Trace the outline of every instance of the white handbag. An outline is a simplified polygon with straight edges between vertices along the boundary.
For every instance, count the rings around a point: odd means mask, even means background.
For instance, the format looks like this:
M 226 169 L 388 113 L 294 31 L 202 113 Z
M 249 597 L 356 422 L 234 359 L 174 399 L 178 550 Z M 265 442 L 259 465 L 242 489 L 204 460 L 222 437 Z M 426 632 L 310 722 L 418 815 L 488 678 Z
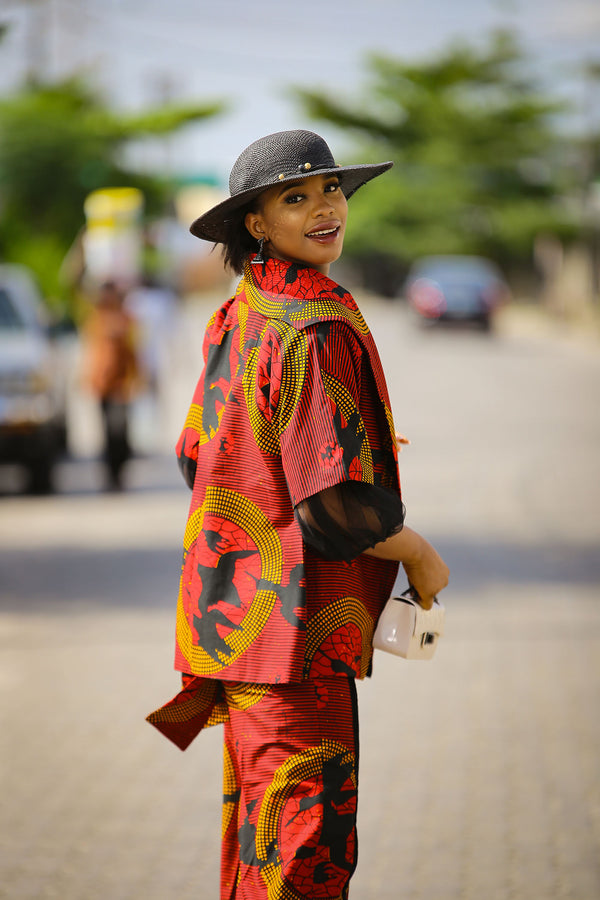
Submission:
M 429 660 L 433 657 L 439 640 L 444 632 L 445 608 L 436 597 L 431 610 L 425 610 L 414 598 L 413 588 L 409 588 L 402 595 L 389 598 L 378 620 L 373 639 L 373 647 L 407 659 Z

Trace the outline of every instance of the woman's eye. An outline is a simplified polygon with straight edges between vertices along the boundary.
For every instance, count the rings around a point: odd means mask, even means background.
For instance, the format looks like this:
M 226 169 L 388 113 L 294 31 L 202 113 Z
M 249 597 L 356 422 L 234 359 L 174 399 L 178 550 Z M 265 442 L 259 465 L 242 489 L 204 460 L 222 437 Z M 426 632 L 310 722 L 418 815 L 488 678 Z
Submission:
M 340 184 L 337 182 L 326 185 L 325 192 L 333 192 L 337 191 L 340 187 Z
M 299 193 L 294 194 L 290 194 L 285 197 L 285 202 L 290 204 L 300 202 L 298 201 L 302 200 L 304 195 Z

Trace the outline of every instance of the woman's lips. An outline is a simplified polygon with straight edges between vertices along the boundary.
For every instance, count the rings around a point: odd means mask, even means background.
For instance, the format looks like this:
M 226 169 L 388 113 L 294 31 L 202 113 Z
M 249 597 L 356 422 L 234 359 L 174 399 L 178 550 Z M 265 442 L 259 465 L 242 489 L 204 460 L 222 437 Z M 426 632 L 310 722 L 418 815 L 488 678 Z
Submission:
M 340 225 L 335 222 L 327 222 L 315 227 L 305 234 L 306 237 L 314 241 L 321 243 L 330 243 L 336 240 L 340 230 Z

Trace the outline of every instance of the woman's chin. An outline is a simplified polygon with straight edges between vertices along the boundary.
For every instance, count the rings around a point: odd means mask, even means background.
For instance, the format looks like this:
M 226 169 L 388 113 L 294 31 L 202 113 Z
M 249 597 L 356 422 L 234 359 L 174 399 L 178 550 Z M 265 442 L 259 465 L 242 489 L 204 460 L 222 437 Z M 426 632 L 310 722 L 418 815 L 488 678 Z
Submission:
M 330 265 L 340 258 L 342 250 L 341 247 L 328 246 L 315 248 L 315 251 L 305 254 L 305 258 L 301 261 L 306 265 L 323 273 L 324 275 L 328 273 Z

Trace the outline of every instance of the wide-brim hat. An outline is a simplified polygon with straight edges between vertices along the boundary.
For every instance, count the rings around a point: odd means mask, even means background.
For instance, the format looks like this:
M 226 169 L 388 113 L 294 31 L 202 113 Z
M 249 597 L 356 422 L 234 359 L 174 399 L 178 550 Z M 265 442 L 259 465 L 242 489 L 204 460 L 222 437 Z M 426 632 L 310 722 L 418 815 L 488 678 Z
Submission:
M 246 148 L 240 155 L 232 168 L 229 180 L 230 197 L 213 207 L 194 221 L 190 227 L 190 232 L 199 238 L 220 244 L 227 238 L 227 223 L 236 211 L 248 204 L 263 191 L 273 186 L 313 176 L 332 174 L 339 175 L 342 192 L 348 198 L 365 183 L 382 174 L 393 166 L 393 162 L 389 161 L 377 164 L 337 165 L 328 145 L 320 135 L 306 130 L 293 130 L 274 133 L 259 139 Z

